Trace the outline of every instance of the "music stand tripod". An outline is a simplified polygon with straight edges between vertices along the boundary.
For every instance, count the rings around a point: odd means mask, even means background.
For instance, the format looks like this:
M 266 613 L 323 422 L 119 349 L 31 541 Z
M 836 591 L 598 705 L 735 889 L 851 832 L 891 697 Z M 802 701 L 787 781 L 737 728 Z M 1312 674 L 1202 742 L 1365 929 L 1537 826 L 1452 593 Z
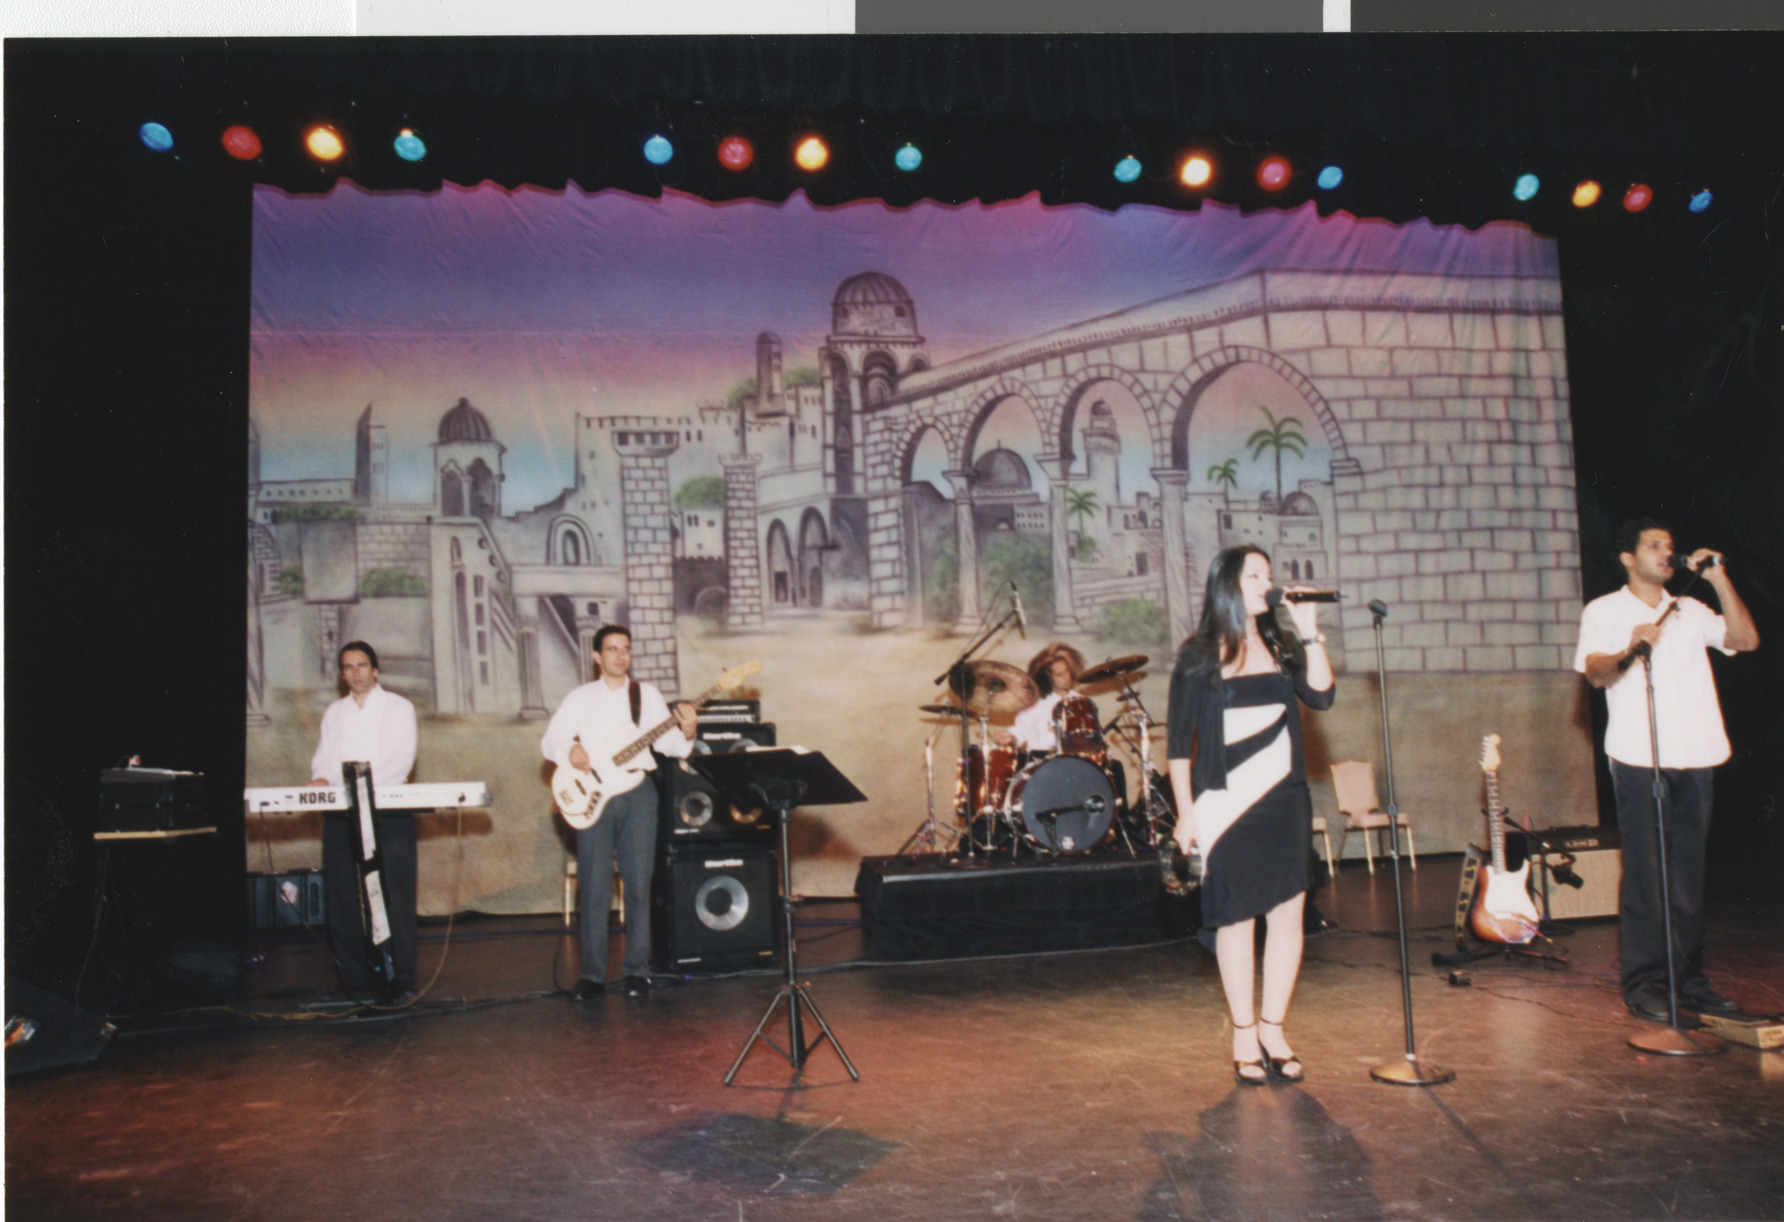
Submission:
M 773 811 L 779 825 L 782 903 L 785 925 L 785 979 L 722 1081 L 729 1087 L 748 1055 L 759 1040 L 784 1057 L 796 1071 L 802 1071 L 809 1055 L 827 1039 L 854 1082 L 861 1077 L 810 997 L 807 985 L 797 980 L 796 941 L 788 829 L 790 813 L 796 806 L 841 804 L 865 801 L 866 797 L 821 754 L 796 747 L 690 758 L 689 763 L 735 802 L 753 804 L 752 798 Z M 784 1001 L 788 1016 L 788 1046 L 784 1049 L 764 1033 L 776 1010 Z M 821 1034 L 808 1045 L 805 1041 L 803 1014 L 808 1009 Z

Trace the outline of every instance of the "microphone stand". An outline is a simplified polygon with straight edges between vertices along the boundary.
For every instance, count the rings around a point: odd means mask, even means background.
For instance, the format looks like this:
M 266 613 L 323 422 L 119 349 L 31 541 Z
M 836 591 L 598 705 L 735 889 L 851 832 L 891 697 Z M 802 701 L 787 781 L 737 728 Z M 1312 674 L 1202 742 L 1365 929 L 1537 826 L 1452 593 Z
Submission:
M 1371 1069 L 1370 1076 L 1379 1082 L 1409 1086 L 1430 1086 L 1451 1082 L 1456 1076 L 1453 1070 L 1420 1061 L 1416 1051 L 1412 1011 L 1408 942 L 1398 843 L 1398 809 L 1391 750 L 1383 626 L 1389 607 L 1380 600 L 1373 600 L 1368 604 L 1372 614 L 1380 695 L 1384 766 L 1387 790 L 1387 810 L 1401 975 L 1405 1041 L 1404 1060 L 1386 1062 Z
M 1651 648 L 1640 654 L 1645 680 L 1651 753 L 1651 790 L 1654 807 L 1661 910 L 1666 947 L 1669 1022 L 1667 1028 L 1656 1031 L 1643 1031 L 1629 1037 L 1627 1044 L 1634 1049 L 1666 1056 L 1689 1057 L 1714 1055 L 1727 1051 L 1726 1042 L 1704 1033 L 1679 1028 L 1677 983 L 1671 912 L 1664 781 L 1661 770 Z M 1660 619 L 1664 619 L 1679 605 L 1676 598 Z
M 987 625 L 990 608 L 982 615 L 980 631 L 951 665 L 933 680 L 935 685 L 943 685 L 966 664 L 979 649 L 1019 618 L 1013 606 L 994 624 Z M 969 715 L 963 693 L 960 700 L 961 753 L 958 774 L 963 780 L 968 776 L 969 748 L 971 740 Z M 966 857 L 976 860 L 977 852 L 970 834 L 973 811 L 969 808 L 964 814 L 969 833 L 964 838 L 967 844 Z

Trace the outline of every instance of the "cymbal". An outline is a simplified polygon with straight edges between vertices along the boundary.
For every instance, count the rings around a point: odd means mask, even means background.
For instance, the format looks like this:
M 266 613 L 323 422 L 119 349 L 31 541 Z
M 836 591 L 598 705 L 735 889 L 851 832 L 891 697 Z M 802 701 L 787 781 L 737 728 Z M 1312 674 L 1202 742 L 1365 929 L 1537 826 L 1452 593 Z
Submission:
M 1090 668 L 1078 676 L 1078 683 L 1083 686 L 1119 677 L 1141 669 L 1150 659 L 1145 655 L 1130 655 L 1124 657 L 1111 659 Z
M 960 711 L 960 706 L 952 704 L 926 704 L 919 707 L 919 711 L 926 714 L 956 716 Z
M 1038 701 L 1039 693 L 1032 679 L 1020 668 L 1001 662 L 983 660 L 957 665 L 949 674 L 949 687 L 970 711 L 979 715 L 999 715 L 1020 712 Z

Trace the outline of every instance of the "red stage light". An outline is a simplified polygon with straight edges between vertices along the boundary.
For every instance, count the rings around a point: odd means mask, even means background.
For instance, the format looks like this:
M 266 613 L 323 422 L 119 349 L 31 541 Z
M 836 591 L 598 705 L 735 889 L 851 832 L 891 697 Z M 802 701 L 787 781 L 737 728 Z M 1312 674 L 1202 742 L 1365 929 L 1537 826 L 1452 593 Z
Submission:
M 1630 212 L 1638 212 L 1644 209 L 1652 202 L 1653 196 L 1652 189 L 1646 185 L 1638 183 L 1631 186 L 1626 193 L 1623 200 L 1623 207 Z
M 748 140 L 738 136 L 733 136 L 725 139 L 719 144 L 717 152 L 718 159 L 723 167 L 732 171 L 742 171 L 752 163 L 754 155 L 753 147 Z
M 1278 156 L 1266 158 L 1260 165 L 1257 174 L 1257 181 L 1262 188 L 1272 191 L 1279 190 L 1287 185 L 1291 176 L 1291 166 L 1285 158 Z
M 243 160 L 249 160 L 259 157 L 262 151 L 262 144 L 256 133 L 249 127 L 237 125 L 229 127 L 222 133 L 221 140 L 222 146 L 230 156 Z

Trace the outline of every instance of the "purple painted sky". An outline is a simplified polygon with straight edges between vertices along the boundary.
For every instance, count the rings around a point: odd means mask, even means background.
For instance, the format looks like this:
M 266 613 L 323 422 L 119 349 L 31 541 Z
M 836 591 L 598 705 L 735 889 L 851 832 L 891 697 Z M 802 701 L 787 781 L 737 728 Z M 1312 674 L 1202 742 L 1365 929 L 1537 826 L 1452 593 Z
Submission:
M 911 293 L 935 363 L 1263 267 L 1558 275 L 1555 244 L 1520 225 L 1499 222 L 1478 230 L 1318 216 L 1313 206 L 1249 214 L 1211 202 L 1194 214 L 1134 204 L 1111 214 L 1085 205 L 1045 206 L 1035 196 L 991 206 L 922 204 L 898 210 L 870 201 L 822 209 L 798 194 L 779 205 L 746 200 L 718 205 L 672 191 L 657 200 L 611 191 L 447 187 L 437 193 L 375 193 L 344 181 L 326 196 L 292 196 L 268 187 L 256 188 L 253 260 L 251 406 L 263 435 L 263 474 L 272 479 L 346 474 L 351 468 L 352 422 L 369 401 L 391 432 L 394 496 L 427 499 L 431 442 L 439 416 L 463 395 L 483 410 L 508 449 L 505 506 L 512 511 L 550 498 L 570 479 L 571 412 L 681 414 L 753 374 L 753 338 L 764 329 L 782 334 L 787 368 L 815 364 L 836 285 L 862 270 L 890 273 Z

